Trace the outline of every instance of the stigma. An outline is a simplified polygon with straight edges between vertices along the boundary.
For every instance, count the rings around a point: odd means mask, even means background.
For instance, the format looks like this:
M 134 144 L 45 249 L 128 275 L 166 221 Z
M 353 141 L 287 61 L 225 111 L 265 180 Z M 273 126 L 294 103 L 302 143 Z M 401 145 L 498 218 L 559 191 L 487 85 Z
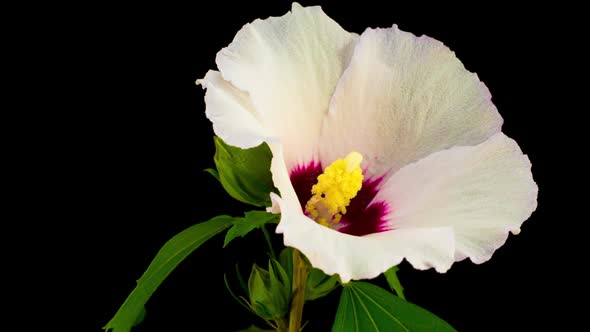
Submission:
M 360 153 L 352 151 L 345 158 L 336 160 L 326 168 L 318 177 L 318 182 L 311 188 L 312 196 L 305 206 L 305 209 L 308 216 L 325 226 L 332 227 L 336 226 L 340 221 L 352 199 L 355 197 L 362 187 L 363 177 L 361 166 L 363 157 Z

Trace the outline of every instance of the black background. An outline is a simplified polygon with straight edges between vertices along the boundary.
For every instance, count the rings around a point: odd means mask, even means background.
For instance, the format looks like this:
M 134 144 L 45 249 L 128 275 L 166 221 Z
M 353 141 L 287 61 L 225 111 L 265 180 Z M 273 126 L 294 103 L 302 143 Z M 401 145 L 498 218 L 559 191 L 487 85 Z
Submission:
M 85 281 L 77 288 L 82 299 L 71 306 L 84 305 L 83 315 L 90 324 L 81 330 L 99 330 L 115 313 L 161 246 L 171 237 L 191 225 L 220 214 L 240 215 L 251 208 L 233 201 L 212 177 L 201 170 L 213 166 L 213 130 L 204 113 L 203 90 L 193 83 L 215 67 L 215 53 L 230 43 L 241 26 L 255 19 L 282 15 L 290 9 L 290 1 L 229 3 L 221 2 L 179 7 L 169 5 L 105 6 L 70 8 L 65 20 L 55 22 L 69 51 L 56 56 L 60 60 L 50 64 L 58 75 L 67 66 L 69 82 L 59 89 L 70 111 L 54 134 L 68 147 L 70 162 L 63 166 L 68 178 L 68 202 L 64 203 L 77 219 L 73 231 L 79 235 L 80 254 L 87 258 L 71 258 L 70 264 L 79 268 L 72 278 Z M 556 30 L 555 21 L 568 20 L 556 8 L 497 6 L 434 7 L 418 4 L 410 8 L 397 3 L 380 4 L 369 1 L 346 4 L 335 1 L 303 1 L 302 5 L 321 4 L 325 12 L 348 31 L 360 33 L 367 27 L 388 27 L 397 23 L 402 30 L 432 36 L 449 46 L 470 71 L 476 72 L 492 93 L 493 99 L 505 121 L 503 131 L 516 140 L 532 161 L 534 177 L 539 186 L 539 206 L 517 236 L 511 236 L 489 261 L 479 266 L 467 261 L 456 263 L 447 274 L 414 270 L 404 261 L 399 274 L 409 300 L 431 311 L 461 331 L 564 330 L 573 318 L 564 314 L 568 305 L 562 300 L 570 269 L 558 251 L 567 240 L 556 223 L 565 218 L 556 202 L 560 198 L 555 167 L 555 128 L 562 125 L 552 112 L 564 112 L 568 109 L 555 109 L 551 97 L 560 67 L 556 65 L 561 31 Z M 171 274 L 147 304 L 147 319 L 133 331 L 234 331 L 259 322 L 235 302 L 222 285 L 224 272 L 233 278 L 236 261 L 247 278 L 252 262 L 266 263 L 265 245 L 261 233 L 255 232 L 222 250 L 223 236 L 218 236 L 198 249 Z M 339 290 L 324 299 L 307 303 L 303 318 L 310 321 L 304 331 L 329 331 L 336 312 Z M 383 279 L 375 280 L 385 287 Z M 282 239 L 276 236 L 277 247 Z

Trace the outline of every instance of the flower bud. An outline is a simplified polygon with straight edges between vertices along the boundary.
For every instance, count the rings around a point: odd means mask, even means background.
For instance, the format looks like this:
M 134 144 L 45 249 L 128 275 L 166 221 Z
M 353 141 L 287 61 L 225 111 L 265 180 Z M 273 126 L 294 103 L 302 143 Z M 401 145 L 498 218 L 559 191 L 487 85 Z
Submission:
M 261 318 L 269 320 L 275 320 L 284 316 L 288 310 L 290 299 L 290 286 L 287 275 L 282 267 L 277 263 L 269 262 L 269 269 L 268 271 L 254 264 L 248 282 L 249 296 L 251 305 L 254 310 Z

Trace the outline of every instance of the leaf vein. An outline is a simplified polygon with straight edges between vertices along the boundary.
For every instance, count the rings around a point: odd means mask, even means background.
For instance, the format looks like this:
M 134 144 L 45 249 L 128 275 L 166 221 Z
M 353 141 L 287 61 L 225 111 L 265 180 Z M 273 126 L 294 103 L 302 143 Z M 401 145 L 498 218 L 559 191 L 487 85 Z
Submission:
M 399 320 L 399 319 L 394 316 L 385 308 L 368 295 L 366 292 L 364 292 L 357 287 L 356 290 L 370 301 L 381 310 L 388 316 L 398 323 L 403 329 L 409 332 L 411 331 Z

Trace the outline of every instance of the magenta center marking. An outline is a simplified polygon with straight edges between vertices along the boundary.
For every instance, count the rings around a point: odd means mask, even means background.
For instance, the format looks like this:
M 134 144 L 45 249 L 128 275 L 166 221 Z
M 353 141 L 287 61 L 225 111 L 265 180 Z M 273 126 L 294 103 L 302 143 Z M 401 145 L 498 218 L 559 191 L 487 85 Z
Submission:
M 390 211 L 389 203 L 382 201 L 370 204 L 378 192 L 378 187 L 382 180 L 381 176 L 380 178 L 376 178 L 364 179 L 361 190 L 357 194 L 351 201 L 346 213 L 342 217 L 338 231 L 352 235 L 361 236 L 390 230 L 386 223 L 385 217 Z M 313 161 L 306 165 L 299 165 L 292 169 L 290 173 L 290 179 L 304 211 L 306 204 L 312 196 L 311 190 L 313 185 L 317 183 L 317 178 L 323 171 L 321 163 L 317 163 Z

